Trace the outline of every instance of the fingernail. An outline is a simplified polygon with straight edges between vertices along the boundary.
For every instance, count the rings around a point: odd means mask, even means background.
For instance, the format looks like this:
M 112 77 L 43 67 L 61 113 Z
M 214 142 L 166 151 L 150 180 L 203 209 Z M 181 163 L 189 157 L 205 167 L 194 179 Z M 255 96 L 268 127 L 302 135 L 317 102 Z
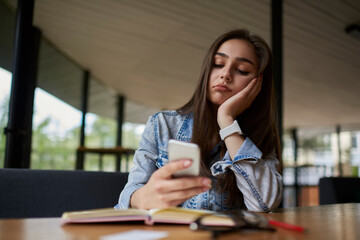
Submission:
M 184 160 L 183 166 L 187 168 L 187 167 L 191 166 L 192 162 L 191 160 L 186 160 L 185 162 Z
M 208 187 L 206 188 L 211 188 L 211 180 L 209 179 L 204 179 L 202 182 L 203 186 Z

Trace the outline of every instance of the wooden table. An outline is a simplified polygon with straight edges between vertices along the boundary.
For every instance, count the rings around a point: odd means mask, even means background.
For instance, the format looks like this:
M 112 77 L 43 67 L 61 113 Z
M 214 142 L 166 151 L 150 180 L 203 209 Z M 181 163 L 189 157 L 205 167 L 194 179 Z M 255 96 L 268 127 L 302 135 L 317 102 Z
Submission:
M 360 239 L 360 203 L 351 203 L 349 204 L 341 204 L 310 207 L 305 207 L 281 209 L 273 213 L 264 214 L 267 218 L 282 221 L 299 225 L 306 227 L 307 231 L 303 233 L 277 228 L 277 232 L 266 232 L 258 231 L 235 233 L 221 236 L 217 239 L 317 239 Z M 194 232 L 189 230 L 188 226 L 180 225 L 163 225 L 147 226 L 140 224 L 110 223 L 112 224 L 83 224 L 61 225 L 59 218 L 41 218 L 37 219 L 0 219 L 0 240 L 40 240 L 44 239 L 49 240 L 57 239 L 62 240 L 66 239 L 70 240 L 75 239 L 85 240 L 94 239 L 98 239 L 104 235 L 114 234 L 135 229 L 162 231 L 166 231 L 170 234 L 166 239 L 196 240 L 211 239 L 210 233 L 206 232 Z

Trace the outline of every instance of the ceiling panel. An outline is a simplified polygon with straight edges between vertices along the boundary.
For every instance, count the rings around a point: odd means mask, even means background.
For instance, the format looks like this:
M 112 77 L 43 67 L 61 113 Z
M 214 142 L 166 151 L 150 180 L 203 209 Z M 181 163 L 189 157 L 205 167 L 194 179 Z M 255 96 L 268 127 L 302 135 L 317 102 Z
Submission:
M 213 0 L 140 0 L 136 1 L 130 0 L 117 1 L 107 0 L 68 0 L 64 1 L 48 0 L 36 0 L 34 19 L 34 24 L 42 30 L 44 38 L 82 69 L 88 69 L 100 87 L 93 91 L 91 110 L 101 115 L 114 116 L 115 99 L 118 94 L 124 95 L 128 102 L 126 106 L 127 121 L 144 122 L 149 114 L 162 109 L 176 108 L 184 104 L 192 95 L 199 73 L 203 56 L 214 39 L 220 34 L 230 29 L 244 27 L 261 36 L 270 44 L 271 28 L 270 30 L 271 0 L 225 0 L 221 1 Z M 334 126 L 338 124 L 357 127 L 360 120 L 360 41 L 345 34 L 344 28 L 351 23 L 360 23 L 360 2 L 356 0 L 320 0 L 316 1 L 304 0 L 284 0 L 284 79 L 284 123 L 286 128 L 327 125 Z M 53 84 L 42 81 L 41 85 L 48 91 L 73 105 L 79 99 L 74 90 L 76 89 L 66 75 L 67 69 L 63 67 Z M 59 64 L 49 56 L 47 66 L 50 71 Z M 15 9 L 16 1 L 6 1 Z M 96 95 L 106 91 L 110 97 Z M 59 80 L 64 89 L 58 88 Z

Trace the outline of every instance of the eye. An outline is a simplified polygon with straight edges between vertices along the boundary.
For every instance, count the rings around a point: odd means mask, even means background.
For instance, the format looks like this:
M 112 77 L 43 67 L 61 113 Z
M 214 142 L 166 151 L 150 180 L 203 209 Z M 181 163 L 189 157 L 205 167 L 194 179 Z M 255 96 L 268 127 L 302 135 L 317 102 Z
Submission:
M 237 73 L 242 74 L 240 75 L 245 75 L 245 76 L 249 74 L 249 72 L 240 70 L 241 69 L 236 69 Z
M 218 64 L 214 63 L 213 67 L 216 68 L 221 68 L 225 66 L 222 64 Z

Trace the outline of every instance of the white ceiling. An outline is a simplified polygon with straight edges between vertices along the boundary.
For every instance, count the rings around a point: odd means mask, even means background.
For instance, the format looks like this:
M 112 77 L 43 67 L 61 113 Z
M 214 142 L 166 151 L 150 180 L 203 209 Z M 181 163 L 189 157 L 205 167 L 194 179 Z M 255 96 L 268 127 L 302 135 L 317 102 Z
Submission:
M 65 1 L 49 0 L 35 0 L 34 25 L 40 28 L 44 37 L 68 58 L 84 69 L 89 69 L 98 87 L 104 88 L 111 97 L 121 93 L 128 100 L 126 121 L 144 122 L 149 114 L 158 110 L 176 108 L 187 102 L 192 94 L 198 77 L 203 56 L 211 43 L 221 33 L 234 28 L 246 28 L 263 37 L 270 43 L 271 30 L 270 17 L 271 13 L 270 0 L 127 0 L 120 1 L 106 0 L 69 0 Z M 360 119 L 360 39 L 352 38 L 343 31 L 347 25 L 353 23 L 360 23 L 360 0 L 283 0 L 284 18 L 284 122 L 285 128 L 295 127 L 349 125 L 359 126 Z M 39 85 L 73 105 L 78 106 L 78 96 L 72 96 L 80 93 L 80 86 L 75 86 L 72 81 L 61 83 L 42 76 Z M 102 103 L 108 97 L 96 97 L 96 91 L 92 91 L 90 110 L 105 115 L 114 116 L 114 96 L 110 105 Z M 61 85 L 74 90 L 61 92 Z M 16 1 L 7 1 L 10 6 L 15 7 Z

